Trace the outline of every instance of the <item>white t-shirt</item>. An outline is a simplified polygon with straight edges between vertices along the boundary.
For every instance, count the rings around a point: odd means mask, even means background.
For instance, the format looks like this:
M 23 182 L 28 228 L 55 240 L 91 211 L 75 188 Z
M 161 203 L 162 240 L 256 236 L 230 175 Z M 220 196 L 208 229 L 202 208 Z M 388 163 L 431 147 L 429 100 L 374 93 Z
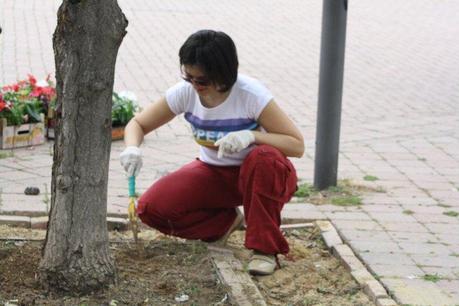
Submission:
M 258 118 L 264 108 L 273 97 L 269 90 L 258 81 L 247 76 L 239 74 L 236 82 L 233 86 L 229 95 L 225 101 L 216 107 L 210 108 L 203 106 L 200 100 L 199 96 L 190 83 L 183 81 L 168 89 L 166 93 L 166 100 L 171 110 L 177 115 L 184 113 L 185 118 L 191 125 L 194 137 L 196 141 L 200 146 L 200 160 L 213 165 L 230 166 L 241 165 L 247 154 L 253 149 L 253 145 L 239 152 L 227 157 L 217 158 L 217 150 L 210 148 L 215 148 L 214 143 L 225 135 L 230 132 L 242 130 L 262 130 L 257 121 Z

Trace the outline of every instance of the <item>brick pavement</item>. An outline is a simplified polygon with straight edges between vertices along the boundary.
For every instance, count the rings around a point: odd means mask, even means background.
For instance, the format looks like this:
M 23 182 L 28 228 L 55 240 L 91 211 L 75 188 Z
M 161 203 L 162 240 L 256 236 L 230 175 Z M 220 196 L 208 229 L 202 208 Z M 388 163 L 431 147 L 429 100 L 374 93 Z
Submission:
M 459 2 L 430 0 L 380 1 L 352 0 L 349 6 L 339 170 L 339 177 L 361 182 L 366 174 L 380 178 L 373 185 L 384 187 L 386 192 L 366 195 L 360 208 L 342 208 L 334 206 L 290 206 L 285 212 L 286 217 L 329 218 L 337 228 L 341 236 L 399 303 L 422 305 L 459 305 L 459 218 L 445 215 L 449 211 L 459 212 L 459 40 Z M 312 182 L 320 41 L 321 1 L 278 1 L 230 0 L 169 1 L 123 0 L 119 2 L 129 21 L 128 33 L 120 49 L 116 70 L 115 90 L 130 90 L 135 92 L 143 105 L 157 98 L 179 78 L 177 49 L 189 34 L 200 28 L 222 29 L 233 37 L 238 47 L 241 71 L 261 79 L 271 89 L 279 103 L 300 127 L 306 138 L 307 151 L 303 158 L 294 160 L 301 179 Z M 54 71 L 51 37 L 54 28 L 59 0 L 1 0 L 0 5 L 0 84 L 11 83 L 33 72 L 39 79 Z M 3 212 L 40 215 L 45 213 L 49 199 L 50 171 L 52 143 L 29 149 L 15 150 L 12 158 L 0 159 L 0 204 Z M 148 136 L 144 145 L 145 165 L 138 183 L 141 192 L 154 180 L 196 156 L 197 149 L 191 138 L 185 121 L 180 117 Z M 113 214 L 125 212 L 127 185 L 117 157 L 122 148 L 122 143 L 114 141 L 110 162 L 108 211 Z M 24 196 L 23 189 L 28 185 L 37 185 L 43 190 L 39 197 Z M 439 276 L 438 283 L 422 279 L 427 274 Z

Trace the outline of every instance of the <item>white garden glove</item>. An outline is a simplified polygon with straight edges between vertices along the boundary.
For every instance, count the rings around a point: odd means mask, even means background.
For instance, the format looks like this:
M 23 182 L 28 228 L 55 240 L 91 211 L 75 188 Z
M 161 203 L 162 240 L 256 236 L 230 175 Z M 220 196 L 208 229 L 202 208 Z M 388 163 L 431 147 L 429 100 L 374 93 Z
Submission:
M 124 168 L 128 177 L 135 176 L 137 176 L 139 173 L 143 163 L 142 160 L 142 156 L 141 151 L 138 147 L 134 146 L 128 146 L 120 155 L 120 160 L 121 164 Z
M 219 146 L 217 157 L 220 158 L 231 155 L 231 154 L 239 152 L 246 148 L 254 142 L 255 142 L 255 135 L 251 131 L 247 130 L 243 130 L 235 132 L 231 132 L 226 135 L 214 143 L 217 146 Z

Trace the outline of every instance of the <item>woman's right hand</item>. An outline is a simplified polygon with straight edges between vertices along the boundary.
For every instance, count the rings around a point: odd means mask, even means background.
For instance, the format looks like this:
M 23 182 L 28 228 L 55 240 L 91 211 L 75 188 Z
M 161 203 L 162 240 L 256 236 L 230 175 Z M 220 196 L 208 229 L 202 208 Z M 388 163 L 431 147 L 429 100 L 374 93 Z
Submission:
M 138 147 L 134 146 L 128 146 L 120 155 L 120 160 L 121 164 L 126 172 L 127 176 L 129 177 L 138 175 L 143 164 L 141 151 Z
M 142 166 L 142 156 L 141 151 L 138 146 L 142 143 L 144 136 L 150 132 L 172 120 L 176 116 L 169 107 L 164 97 L 156 102 L 148 105 L 142 112 L 131 119 L 125 128 L 125 143 L 127 147 L 120 155 L 120 161 L 128 176 L 137 176 Z

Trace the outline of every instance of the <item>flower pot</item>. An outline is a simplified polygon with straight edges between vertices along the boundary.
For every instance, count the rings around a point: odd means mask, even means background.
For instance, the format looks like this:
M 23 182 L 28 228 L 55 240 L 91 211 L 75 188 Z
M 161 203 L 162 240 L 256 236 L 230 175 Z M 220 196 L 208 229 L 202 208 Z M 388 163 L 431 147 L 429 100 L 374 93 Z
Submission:
M 118 126 L 116 127 L 112 127 L 112 131 L 111 133 L 112 137 L 112 141 L 116 140 L 120 140 L 124 139 L 124 130 L 125 126 Z
M 47 121 L 46 135 L 47 139 L 53 140 L 55 137 L 56 118 L 48 118 Z M 112 141 L 125 139 L 124 138 L 124 126 L 120 126 L 116 127 L 112 127 L 111 134 Z
M 0 121 L 0 149 L 12 149 L 22 147 L 32 146 L 37 145 L 44 143 L 44 122 L 25 124 L 13 126 L 7 126 L 7 121 L 3 117 Z

